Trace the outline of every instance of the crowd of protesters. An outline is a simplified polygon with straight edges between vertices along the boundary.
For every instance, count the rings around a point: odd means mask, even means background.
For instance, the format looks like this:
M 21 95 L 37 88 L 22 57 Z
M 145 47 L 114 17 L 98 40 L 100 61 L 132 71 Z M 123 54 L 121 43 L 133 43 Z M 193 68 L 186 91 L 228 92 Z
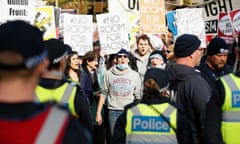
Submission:
M 239 35 L 234 35 L 236 39 L 234 45 L 229 45 L 221 38 L 216 36 L 208 43 L 206 48 L 201 47 L 201 41 L 197 36 L 190 34 L 183 34 L 174 41 L 169 30 L 167 39 L 159 37 L 160 45 L 155 45 L 151 35 L 143 34 L 137 36 L 135 49 L 122 48 L 114 54 L 106 55 L 101 49 L 101 41 L 93 41 L 93 49 L 81 56 L 68 45 L 57 39 L 43 40 L 42 34 L 38 29 L 23 21 L 11 21 L 0 25 L 0 143 L 49 143 L 120 144 L 130 143 L 139 144 L 146 143 L 150 144 L 157 143 L 202 144 L 207 143 L 216 144 L 236 144 L 240 142 L 238 135 L 238 129 L 240 129 L 240 90 L 239 59 L 240 53 L 239 42 Z

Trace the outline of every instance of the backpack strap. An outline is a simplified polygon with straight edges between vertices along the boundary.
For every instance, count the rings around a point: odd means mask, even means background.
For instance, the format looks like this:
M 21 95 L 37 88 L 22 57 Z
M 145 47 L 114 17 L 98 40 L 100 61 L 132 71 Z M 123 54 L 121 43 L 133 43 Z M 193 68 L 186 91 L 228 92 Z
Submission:
M 51 143 L 51 144 L 55 143 L 58 137 L 60 132 L 64 125 L 68 117 L 68 112 L 61 109 L 56 106 L 53 106 L 50 110 L 50 111 L 43 124 L 35 141 L 35 144 L 44 144 Z

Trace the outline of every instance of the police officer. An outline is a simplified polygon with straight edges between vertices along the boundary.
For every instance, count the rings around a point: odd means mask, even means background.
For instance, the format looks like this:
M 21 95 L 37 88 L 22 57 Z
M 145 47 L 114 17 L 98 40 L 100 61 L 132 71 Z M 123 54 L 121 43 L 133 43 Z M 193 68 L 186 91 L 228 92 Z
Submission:
M 239 133 L 240 125 L 240 77 L 239 73 L 237 74 L 231 73 L 226 75 L 219 78 L 216 83 L 217 88 L 214 94 L 211 98 L 207 104 L 206 119 L 206 134 L 205 139 L 206 143 L 211 144 L 224 144 L 222 143 L 231 144 L 238 144 L 240 141 Z M 240 49 L 238 49 L 238 53 L 240 54 Z
M 167 72 L 161 69 L 156 68 L 152 68 L 146 71 L 144 82 L 144 91 L 143 97 L 140 103 L 134 103 L 129 105 L 121 116 L 116 123 L 112 142 L 115 144 L 136 143 L 144 143 L 148 144 L 157 143 L 177 143 L 176 133 L 176 108 L 169 103 L 168 92 L 169 81 Z
M 43 103 L 37 104 L 34 102 L 35 88 L 40 77 L 47 69 L 49 62 L 47 55 L 47 51 L 43 46 L 43 34 L 40 30 L 26 22 L 18 20 L 16 21 L 9 21 L 0 25 L 0 128 L 0 143 L 3 144 L 9 143 L 14 144 L 18 143 L 27 144 L 33 143 L 40 144 L 50 144 L 57 143 L 68 144 L 91 143 L 91 140 L 85 138 L 90 134 L 86 132 L 85 128 L 63 108 L 59 108 L 57 104 Z
M 81 94 L 79 84 L 75 82 L 68 80 L 67 79 L 65 75 L 64 77 L 64 72 L 66 65 L 67 49 L 63 42 L 57 39 L 50 39 L 43 42 L 46 49 L 48 49 L 48 59 L 50 60 L 50 64 L 47 72 L 45 72 L 36 88 L 36 101 L 39 102 L 45 102 L 52 101 L 62 105 L 68 108 L 72 115 L 78 118 L 80 122 L 84 125 L 91 134 L 93 130 L 91 121 L 92 119 L 89 105 L 87 99 Z

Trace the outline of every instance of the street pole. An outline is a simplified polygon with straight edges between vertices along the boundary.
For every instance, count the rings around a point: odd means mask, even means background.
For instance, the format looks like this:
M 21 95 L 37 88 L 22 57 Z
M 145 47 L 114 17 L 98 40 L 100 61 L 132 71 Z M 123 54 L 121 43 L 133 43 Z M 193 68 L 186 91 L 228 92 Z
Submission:
M 55 0 L 55 7 L 58 7 L 58 0 Z

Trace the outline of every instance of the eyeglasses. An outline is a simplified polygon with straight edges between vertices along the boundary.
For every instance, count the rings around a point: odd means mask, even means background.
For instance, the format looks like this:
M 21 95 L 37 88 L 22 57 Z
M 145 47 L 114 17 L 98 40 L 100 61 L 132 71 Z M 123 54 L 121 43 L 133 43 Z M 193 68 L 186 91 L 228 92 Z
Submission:
M 117 55 L 118 58 L 123 58 L 121 57 L 125 58 L 129 58 L 128 57 L 127 55 Z

